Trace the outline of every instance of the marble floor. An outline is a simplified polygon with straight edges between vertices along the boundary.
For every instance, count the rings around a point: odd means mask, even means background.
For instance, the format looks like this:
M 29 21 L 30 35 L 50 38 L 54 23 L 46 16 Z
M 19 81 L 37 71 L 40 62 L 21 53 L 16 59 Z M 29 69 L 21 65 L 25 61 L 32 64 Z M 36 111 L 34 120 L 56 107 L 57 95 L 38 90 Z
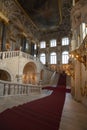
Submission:
M 59 130 L 87 130 L 87 107 L 86 107 L 80 103 L 79 103 L 72 99 L 72 97 L 69 93 L 68 95 L 67 93 L 66 98 L 63 111 L 61 119 L 60 128 Z M 16 106 L 20 104 L 21 104 L 37 99 L 41 98 L 47 95 L 47 93 L 35 93 L 31 94 L 27 96 L 24 95 L 20 96 L 16 96 L 4 97 L 0 97 L 0 112 L 4 111 L 5 109 L 10 108 L 14 106 Z
M 66 98 L 63 111 L 60 125 L 60 130 L 87 130 L 87 107 L 80 103 L 75 101 L 75 99 L 74 101 L 71 95 L 72 94 L 67 94 L 66 97 Z

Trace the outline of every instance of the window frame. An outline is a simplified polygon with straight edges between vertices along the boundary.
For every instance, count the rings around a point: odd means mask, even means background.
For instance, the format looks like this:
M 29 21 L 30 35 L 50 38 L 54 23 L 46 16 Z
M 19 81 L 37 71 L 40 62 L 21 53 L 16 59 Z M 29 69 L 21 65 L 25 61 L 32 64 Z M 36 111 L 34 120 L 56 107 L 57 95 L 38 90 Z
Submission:
M 50 55 L 50 64 L 57 64 L 57 56 L 56 52 L 51 52 Z
M 56 47 L 57 45 L 57 40 L 56 39 L 52 39 L 51 41 L 50 39 L 50 47 Z
M 69 56 L 69 52 L 67 51 L 63 51 L 62 54 L 62 64 L 68 64 Z
M 41 49 L 46 48 L 46 42 L 45 41 L 41 41 L 40 43 L 40 47 Z
M 45 53 L 41 53 L 40 56 L 40 60 L 42 64 L 46 64 L 46 54 Z
M 68 37 L 64 37 L 63 39 L 62 37 L 62 46 L 70 45 L 69 44 L 69 38 Z

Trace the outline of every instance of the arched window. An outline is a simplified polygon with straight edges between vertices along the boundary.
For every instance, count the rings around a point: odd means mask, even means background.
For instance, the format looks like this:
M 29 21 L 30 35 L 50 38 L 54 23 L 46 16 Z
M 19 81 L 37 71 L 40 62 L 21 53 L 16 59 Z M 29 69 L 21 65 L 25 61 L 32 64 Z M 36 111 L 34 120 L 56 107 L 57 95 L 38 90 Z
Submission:
M 55 39 L 54 39 L 50 41 L 50 47 L 55 47 L 57 43 Z
M 69 38 L 67 37 L 63 38 L 62 39 L 62 46 L 67 45 L 69 45 Z
M 40 56 L 40 61 L 44 64 L 46 64 L 46 57 L 45 53 L 42 53 Z
M 40 48 L 46 48 L 46 43 L 47 42 L 44 41 L 40 42 Z
M 64 51 L 62 54 L 62 64 L 68 64 L 69 55 L 68 51 Z
M 50 64 L 56 64 L 57 62 L 57 57 L 55 52 L 52 52 L 50 55 Z

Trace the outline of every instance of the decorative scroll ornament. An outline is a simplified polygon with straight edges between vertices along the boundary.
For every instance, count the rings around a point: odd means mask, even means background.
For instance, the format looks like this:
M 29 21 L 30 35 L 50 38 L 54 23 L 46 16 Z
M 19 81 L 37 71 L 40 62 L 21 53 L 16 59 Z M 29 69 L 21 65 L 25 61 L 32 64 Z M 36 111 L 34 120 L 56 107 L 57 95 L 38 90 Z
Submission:
M 70 63 L 65 65 L 64 64 L 63 69 L 67 75 L 72 77 L 73 79 L 75 77 L 74 68 L 72 63 Z
M 79 47 L 80 48 L 75 49 L 74 51 L 70 52 L 70 58 L 72 58 L 79 61 L 80 62 L 84 64 L 86 70 L 87 68 L 87 35 L 83 42 Z

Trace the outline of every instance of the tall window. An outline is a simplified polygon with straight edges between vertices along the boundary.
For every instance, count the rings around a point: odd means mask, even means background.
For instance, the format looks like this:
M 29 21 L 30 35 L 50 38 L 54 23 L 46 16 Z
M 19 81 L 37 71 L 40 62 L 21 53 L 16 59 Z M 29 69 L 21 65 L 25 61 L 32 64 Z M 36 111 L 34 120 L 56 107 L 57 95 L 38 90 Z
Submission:
M 46 48 L 46 43 L 47 42 L 44 41 L 40 42 L 40 48 Z
M 56 64 L 57 62 L 57 57 L 55 52 L 52 52 L 50 55 L 50 64 Z
M 50 47 L 55 47 L 57 43 L 55 39 L 53 40 L 51 40 L 50 43 Z
M 36 50 L 37 49 L 37 45 L 35 43 L 34 45 L 34 49 Z
M 67 64 L 68 63 L 69 55 L 68 51 L 64 51 L 62 54 L 62 64 Z
M 40 56 L 40 61 L 44 64 L 46 64 L 46 57 L 45 53 L 42 53 Z
M 62 45 L 64 46 L 65 45 L 69 45 L 69 38 L 67 37 L 63 38 L 62 39 Z
M 26 44 L 26 49 L 28 49 L 29 45 L 27 41 Z
M 87 33 L 87 28 L 85 23 L 82 23 L 82 33 L 83 39 L 84 39 Z

